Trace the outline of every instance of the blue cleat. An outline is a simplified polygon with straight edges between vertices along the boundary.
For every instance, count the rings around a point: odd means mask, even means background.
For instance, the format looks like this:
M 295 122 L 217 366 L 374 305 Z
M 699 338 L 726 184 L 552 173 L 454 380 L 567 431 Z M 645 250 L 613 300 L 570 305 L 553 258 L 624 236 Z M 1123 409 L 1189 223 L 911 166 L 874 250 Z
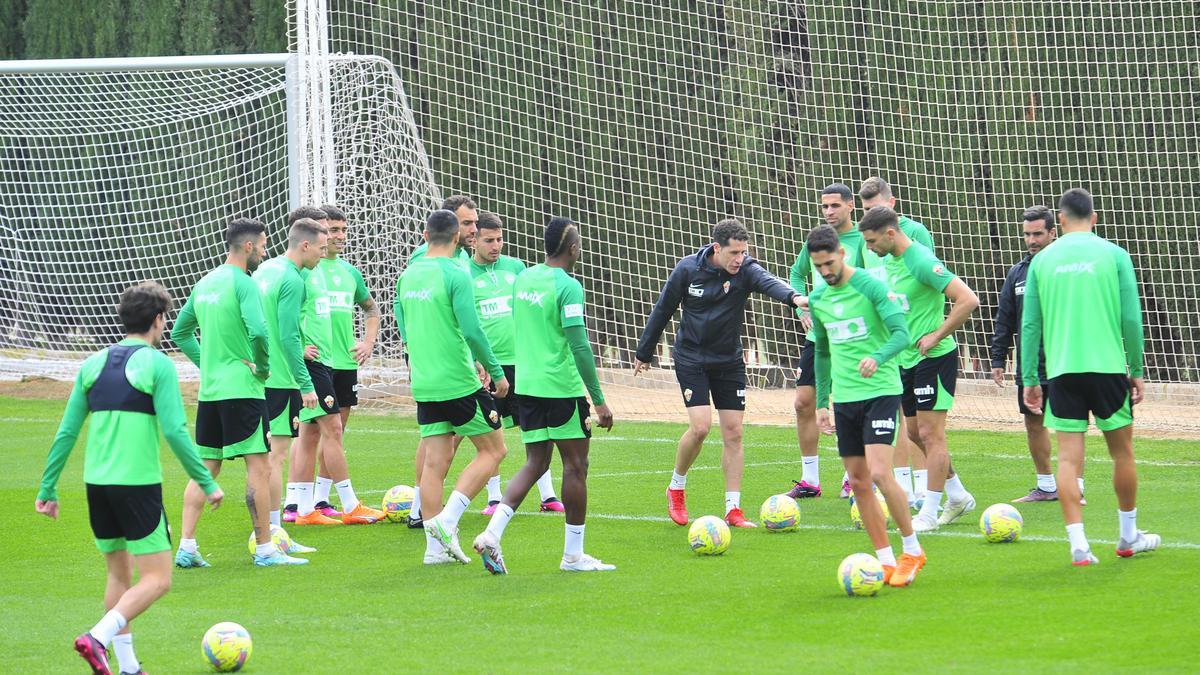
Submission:
M 182 549 L 178 549 L 175 559 L 175 566 L 179 568 L 206 568 L 211 566 L 201 555 L 198 550 L 194 553 L 188 552 Z
M 255 554 L 253 556 L 254 565 L 263 567 L 272 566 L 301 565 L 309 564 L 309 560 L 305 559 L 292 557 L 277 550 L 273 550 L 271 554 L 263 556 Z

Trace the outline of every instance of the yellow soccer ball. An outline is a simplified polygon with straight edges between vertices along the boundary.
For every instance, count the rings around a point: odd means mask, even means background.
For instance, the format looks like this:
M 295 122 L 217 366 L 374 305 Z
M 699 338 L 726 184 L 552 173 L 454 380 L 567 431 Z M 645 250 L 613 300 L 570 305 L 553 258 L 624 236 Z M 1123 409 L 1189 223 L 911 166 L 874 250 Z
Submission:
M 281 527 L 272 525 L 270 528 L 272 542 L 281 553 L 286 553 L 291 544 L 290 535 Z M 249 537 L 248 544 L 249 551 L 252 555 L 256 553 L 256 539 L 254 531 L 252 530 Z
M 252 653 L 252 640 L 247 630 L 239 624 L 231 622 L 221 622 L 211 627 L 205 634 L 202 640 L 202 654 L 211 667 L 218 672 L 234 672 L 243 668 Z
M 873 596 L 884 586 L 884 570 L 878 559 L 869 554 L 857 553 L 846 557 L 841 563 L 838 568 L 837 580 L 840 587 L 850 596 L 854 597 Z
M 688 538 L 691 549 L 699 555 L 720 555 L 728 549 L 731 541 L 731 532 L 729 527 L 722 518 L 710 515 L 699 518 L 694 521 L 689 530 Z
M 980 530 L 986 540 L 991 543 L 999 543 L 1014 542 L 1018 540 L 1023 528 L 1023 519 L 1018 510 L 1010 504 L 1000 503 L 988 507 L 980 517 Z
M 387 491 L 383 497 L 382 508 L 388 520 L 394 522 L 406 522 L 410 514 L 414 497 L 414 489 L 407 485 L 396 485 Z
M 760 510 L 760 518 L 768 532 L 784 532 L 797 530 L 800 519 L 800 512 L 796 500 L 784 494 L 770 496 L 763 504 Z
M 852 495 L 850 501 L 850 519 L 855 529 L 863 529 L 864 525 L 861 516 L 858 505 Z M 885 521 L 885 527 L 890 525 L 890 513 L 884 496 L 876 490 L 874 494 L 878 501 L 881 507 Z

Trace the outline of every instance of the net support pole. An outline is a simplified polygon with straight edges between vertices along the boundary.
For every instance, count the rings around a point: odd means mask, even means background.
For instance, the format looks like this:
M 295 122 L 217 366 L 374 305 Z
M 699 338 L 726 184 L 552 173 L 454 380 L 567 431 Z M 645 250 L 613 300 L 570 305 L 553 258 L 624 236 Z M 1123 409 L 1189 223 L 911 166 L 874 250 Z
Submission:
M 287 60 L 285 68 L 286 115 L 286 135 L 288 166 L 289 211 L 296 209 L 302 204 L 301 144 L 303 140 L 300 105 L 303 106 L 304 96 L 303 83 L 300 70 L 299 57 L 292 55 Z

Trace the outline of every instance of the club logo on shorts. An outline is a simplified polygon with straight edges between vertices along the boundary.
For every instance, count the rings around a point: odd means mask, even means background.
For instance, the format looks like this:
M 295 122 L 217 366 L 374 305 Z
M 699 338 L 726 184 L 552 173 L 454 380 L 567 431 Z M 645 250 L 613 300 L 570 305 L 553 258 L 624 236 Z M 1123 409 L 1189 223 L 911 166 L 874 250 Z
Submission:
M 584 429 L 590 431 L 592 427 L 592 421 L 590 417 L 586 417 L 582 420 Z
M 499 416 L 498 411 L 494 410 L 490 410 L 488 416 L 489 420 L 494 424 L 499 421 Z
M 300 421 L 298 416 L 293 416 L 291 420 L 291 426 L 293 430 L 298 429 Z
M 683 392 L 683 397 L 684 395 L 685 402 L 690 402 L 693 395 L 693 391 L 689 388 L 685 388 Z
M 334 397 L 331 395 L 326 395 L 323 400 L 326 408 L 331 408 L 334 404 Z

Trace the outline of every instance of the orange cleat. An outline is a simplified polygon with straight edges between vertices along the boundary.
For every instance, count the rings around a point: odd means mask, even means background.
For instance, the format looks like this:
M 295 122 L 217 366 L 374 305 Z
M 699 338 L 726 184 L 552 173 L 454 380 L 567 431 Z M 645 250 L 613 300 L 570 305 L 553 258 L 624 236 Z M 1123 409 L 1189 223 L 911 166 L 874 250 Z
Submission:
M 883 580 L 885 585 L 889 583 L 895 571 L 896 567 L 892 565 L 882 565 L 883 571 Z
M 918 572 L 926 564 L 926 556 L 923 550 L 919 557 L 905 553 L 900 556 L 897 566 L 889 576 L 885 568 L 885 578 L 887 583 L 893 587 L 903 587 L 912 584 Z
M 681 526 L 686 526 L 688 522 L 688 514 L 686 506 L 685 490 L 681 489 L 672 489 L 668 488 L 666 492 L 668 500 L 668 513 L 672 521 Z
M 386 514 L 382 511 L 368 507 L 360 502 L 353 510 L 342 514 L 341 522 L 345 524 L 371 524 L 382 521 L 386 518 Z
M 315 510 L 310 513 L 305 515 L 297 515 L 293 525 L 341 525 L 342 521 L 325 516 L 320 512 Z
M 725 519 L 727 524 L 732 527 L 747 528 L 757 528 L 756 524 L 746 519 L 743 512 L 740 508 L 734 508 L 727 513 Z

